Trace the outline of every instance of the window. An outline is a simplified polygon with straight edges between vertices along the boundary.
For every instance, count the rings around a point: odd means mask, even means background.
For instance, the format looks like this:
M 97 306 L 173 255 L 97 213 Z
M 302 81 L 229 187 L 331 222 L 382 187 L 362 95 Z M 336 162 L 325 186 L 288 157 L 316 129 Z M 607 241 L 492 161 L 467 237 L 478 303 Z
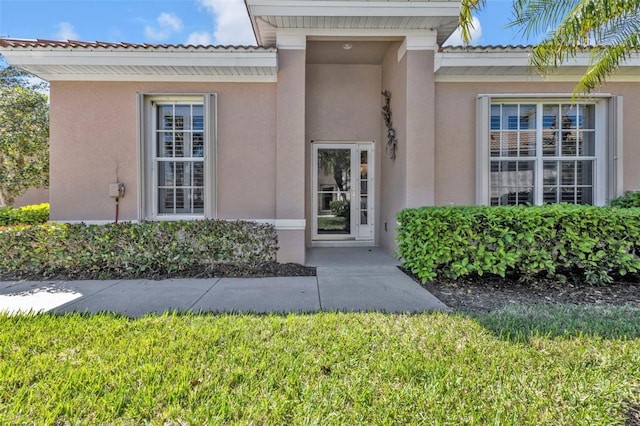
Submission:
M 612 159 L 616 158 L 610 149 L 616 139 L 608 129 L 608 101 L 601 99 L 587 102 L 573 103 L 568 99 L 533 99 L 517 100 L 480 97 L 478 121 L 479 133 L 478 169 L 479 173 L 478 200 L 480 204 L 499 205 L 542 204 L 546 203 L 605 204 L 610 192 L 615 192 L 614 185 L 608 185 L 607 179 L 614 180 Z
M 143 116 L 146 120 L 143 124 L 142 150 L 144 157 L 141 174 L 144 188 L 142 205 L 143 217 L 148 219 L 201 218 L 214 216 L 213 212 L 214 198 L 213 171 L 214 141 L 211 130 L 211 111 L 214 105 L 209 96 L 146 96 L 143 100 Z

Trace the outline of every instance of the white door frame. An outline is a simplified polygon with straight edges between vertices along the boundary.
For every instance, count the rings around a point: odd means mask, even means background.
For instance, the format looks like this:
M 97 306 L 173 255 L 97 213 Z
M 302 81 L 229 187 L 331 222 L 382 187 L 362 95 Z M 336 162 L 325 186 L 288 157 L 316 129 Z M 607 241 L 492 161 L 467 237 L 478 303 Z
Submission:
M 312 212 L 311 217 L 313 246 L 319 246 L 328 243 L 338 245 L 351 242 L 365 243 L 363 245 L 373 245 L 375 236 L 374 231 L 374 210 L 375 202 L 374 195 L 375 191 L 374 148 L 373 142 L 357 141 L 313 141 L 312 146 L 312 169 L 311 190 Z M 348 195 L 351 204 L 350 213 L 350 234 L 318 234 L 318 149 L 336 149 L 338 148 L 351 149 L 351 189 Z M 361 193 L 361 156 L 362 152 L 366 152 L 367 164 L 366 194 Z M 366 208 L 360 208 L 361 204 L 365 199 Z M 366 224 L 361 224 L 361 220 L 366 216 Z

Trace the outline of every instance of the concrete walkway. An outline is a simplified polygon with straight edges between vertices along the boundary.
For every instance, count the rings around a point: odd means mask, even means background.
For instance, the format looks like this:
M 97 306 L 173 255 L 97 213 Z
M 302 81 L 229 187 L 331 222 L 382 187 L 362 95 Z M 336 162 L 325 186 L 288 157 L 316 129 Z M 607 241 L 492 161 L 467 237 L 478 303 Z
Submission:
M 395 259 L 379 248 L 314 248 L 307 252 L 307 264 L 317 267 L 317 277 L 177 279 L 163 280 L 43 281 L 0 282 L 0 312 L 19 313 L 45 311 L 60 313 L 75 311 L 93 313 L 104 311 L 117 312 L 132 318 L 152 313 L 159 314 L 168 311 L 274 313 L 309 313 L 323 311 L 374 311 L 392 313 L 413 313 L 429 311 L 449 311 L 449 308 L 399 270 Z

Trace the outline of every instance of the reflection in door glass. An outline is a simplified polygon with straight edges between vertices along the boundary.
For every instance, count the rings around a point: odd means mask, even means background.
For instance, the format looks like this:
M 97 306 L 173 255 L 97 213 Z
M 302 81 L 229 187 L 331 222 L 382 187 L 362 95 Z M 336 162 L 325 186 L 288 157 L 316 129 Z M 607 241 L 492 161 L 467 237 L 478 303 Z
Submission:
M 317 164 L 318 175 L 317 196 L 317 226 L 318 234 L 351 234 L 351 225 L 350 221 L 351 213 L 350 201 L 351 197 L 351 149 L 318 149 Z
M 360 220 L 360 225 L 368 225 L 368 202 L 367 198 L 368 192 L 368 151 L 364 150 L 360 152 L 360 215 L 359 213 Z

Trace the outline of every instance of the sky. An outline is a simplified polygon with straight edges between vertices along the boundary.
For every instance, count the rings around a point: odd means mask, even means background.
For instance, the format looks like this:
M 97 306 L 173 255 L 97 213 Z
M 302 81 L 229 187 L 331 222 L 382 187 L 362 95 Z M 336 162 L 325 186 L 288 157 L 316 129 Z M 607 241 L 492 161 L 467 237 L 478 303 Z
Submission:
M 255 45 L 256 43 L 243 0 L 0 0 L 0 37 L 35 39 L 146 43 L 240 45 Z M 487 6 L 475 19 L 475 32 L 471 45 L 527 44 L 514 30 L 504 28 L 511 17 L 511 0 L 487 0 Z M 460 37 L 454 33 L 447 44 L 460 44 Z

